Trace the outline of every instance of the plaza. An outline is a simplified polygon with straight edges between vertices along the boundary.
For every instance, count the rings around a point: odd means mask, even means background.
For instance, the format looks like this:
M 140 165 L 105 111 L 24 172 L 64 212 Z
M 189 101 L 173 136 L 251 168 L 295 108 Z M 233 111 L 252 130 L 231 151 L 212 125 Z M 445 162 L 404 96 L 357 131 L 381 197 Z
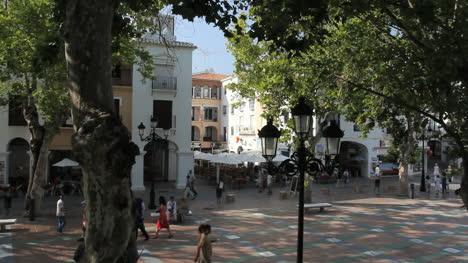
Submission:
M 397 183 L 397 177 L 384 178 L 380 194 L 373 193 L 372 181 L 365 178 L 355 178 L 347 185 L 326 184 L 313 186 L 313 202 L 331 202 L 333 206 L 320 213 L 316 208 L 305 215 L 304 262 L 466 262 L 468 258 L 468 222 L 465 210 L 460 208 L 461 200 L 453 194 L 454 183 L 450 195 L 440 198 L 417 192 L 416 198 L 399 197 L 389 186 Z M 188 202 L 192 214 L 180 225 L 171 225 L 174 235 L 173 239 L 167 239 L 167 232 L 162 232 L 158 239 L 154 239 L 156 218 L 150 216 L 150 211 L 146 211 L 145 224 L 151 239 L 145 242 L 140 234 L 138 241 L 138 247 L 141 254 L 140 262 L 193 262 L 197 237 L 197 228 L 200 223 L 209 223 L 212 227 L 211 237 L 218 240 L 213 245 L 213 262 L 295 262 L 297 233 L 297 198 L 291 197 L 286 200 L 278 200 L 279 186 L 275 187 L 273 195 L 259 193 L 252 185 L 226 191 L 237 196 L 233 203 L 216 204 L 214 187 L 209 181 L 197 180 L 197 189 L 200 194 L 198 199 Z M 67 224 L 63 235 L 56 233 L 55 197 L 47 197 L 42 210 L 44 214 L 33 222 L 21 217 L 21 199 L 15 199 L 13 213 L 20 222 L 1 234 L 1 262 L 71 262 L 81 234 L 81 217 L 80 198 L 76 196 L 65 196 Z M 156 190 L 157 195 L 181 197 L 182 191 L 161 184 Z M 354 192 L 355 184 L 363 190 L 359 193 Z M 329 194 L 320 190 L 329 188 Z

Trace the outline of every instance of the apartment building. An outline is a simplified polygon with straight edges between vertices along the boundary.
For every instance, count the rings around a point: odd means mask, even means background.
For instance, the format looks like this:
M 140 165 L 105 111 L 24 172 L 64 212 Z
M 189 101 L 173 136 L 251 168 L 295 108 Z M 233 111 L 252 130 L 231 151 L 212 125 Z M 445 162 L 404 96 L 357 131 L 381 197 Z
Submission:
M 191 131 L 192 149 L 207 152 L 212 152 L 224 150 L 226 145 L 226 140 L 228 131 L 226 126 L 221 125 L 221 118 L 227 114 L 227 108 L 221 105 L 221 100 L 226 94 L 222 92 L 222 84 L 221 80 L 226 78 L 229 76 L 208 72 L 201 73 L 195 74 L 192 77 L 192 108 L 191 112 L 192 124 Z

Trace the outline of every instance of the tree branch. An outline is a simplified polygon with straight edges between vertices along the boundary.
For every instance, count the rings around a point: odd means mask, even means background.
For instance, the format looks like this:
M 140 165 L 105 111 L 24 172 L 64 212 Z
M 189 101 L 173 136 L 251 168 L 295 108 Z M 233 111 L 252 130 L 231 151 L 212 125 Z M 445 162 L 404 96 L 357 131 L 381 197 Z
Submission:
M 387 7 L 385 7 L 382 9 L 384 13 L 388 15 L 390 18 L 399 28 L 401 30 L 407 35 L 410 40 L 420 47 L 426 49 L 432 50 L 433 49 L 415 37 L 413 33 L 404 25 L 402 21 L 397 18 Z

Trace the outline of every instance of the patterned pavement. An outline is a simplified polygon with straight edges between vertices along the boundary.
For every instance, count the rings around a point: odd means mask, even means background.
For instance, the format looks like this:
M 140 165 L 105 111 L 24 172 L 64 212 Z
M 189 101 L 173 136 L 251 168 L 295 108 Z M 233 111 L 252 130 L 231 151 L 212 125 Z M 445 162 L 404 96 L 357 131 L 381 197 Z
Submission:
M 335 263 L 360 262 L 468 262 L 468 221 L 465 212 L 458 208 L 459 203 L 451 201 L 405 201 L 387 198 L 360 199 L 358 203 L 351 201 L 337 202 L 333 207 L 321 213 L 317 211 L 307 215 L 305 221 L 304 248 L 304 262 L 331 262 Z M 203 220 L 214 227 L 214 235 L 221 240 L 214 245 L 215 262 L 295 262 L 297 229 L 296 211 L 292 209 L 259 208 L 253 209 L 219 211 L 208 214 Z M 181 241 L 175 246 L 161 242 L 152 250 L 162 262 L 191 262 L 185 258 L 185 251 L 194 251 L 192 239 Z
M 368 189 L 363 193 L 357 194 L 352 192 L 352 187 L 331 188 L 332 194 L 327 196 L 315 188 L 313 197 L 316 202 L 332 202 L 334 206 L 322 212 L 314 210 L 306 214 L 304 240 L 304 262 L 329 262 L 336 263 L 359 262 L 468 262 L 468 212 L 459 208 L 461 201 L 453 196 L 446 199 L 430 199 L 423 195 L 415 199 L 398 198 L 395 193 L 383 191 L 381 195 L 376 196 Z M 175 235 L 173 239 L 167 239 L 167 232 L 162 232 L 159 238 L 145 242 L 139 237 L 139 248 L 143 251 L 141 262 L 174 263 L 193 262 L 197 235 L 197 225 L 206 222 L 212 225 L 212 238 L 218 238 L 217 242 L 213 244 L 214 262 L 232 263 L 245 262 L 295 262 L 296 257 L 297 223 L 296 199 L 278 200 L 277 188 L 273 196 L 257 193 L 255 189 L 247 188 L 233 191 L 238 199 L 232 204 L 217 205 L 214 200 L 214 187 L 209 185 L 200 185 L 198 191 L 202 193 L 197 200 L 191 201 L 190 206 L 194 214 L 182 225 L 171 225 Z M 68 205 L 68 220 L 64 236 L 55 233 L 54 200 L 45 203 L 44 215 L 34 223 L 20 217 L 20 223 L 11 230 L 0 234 L 0 262 L 70 262 L 80 234 L 79 199 L 70 198 L 65 200 Z M 154 218 L 147 217 L 145 222 L 150 235 L 154 236 Z M 8 234 L 12 240 L 13 257 L 1 251 L 6 251 Z M 161 195 L 180 194 L 171 190 L 160 190 Z

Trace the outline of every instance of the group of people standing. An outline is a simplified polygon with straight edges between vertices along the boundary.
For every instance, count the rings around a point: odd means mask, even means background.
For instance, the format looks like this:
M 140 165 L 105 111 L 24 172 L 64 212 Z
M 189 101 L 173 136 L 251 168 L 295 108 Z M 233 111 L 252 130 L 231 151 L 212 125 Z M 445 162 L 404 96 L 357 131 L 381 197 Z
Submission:
M 433 175 L 432 179 L 430 175 L 426 175 L 425 180 L 427 193 L 431 193 L 431 188 L 433 182 L 436 196 L 438 196 L 441 191 L 443 195 L 444 194 L 449 193 L 449 183 L 451 180 L 451 167 L 449 166 L 447 170 L 441 173 L 438 164 L 436 163 L 434 167 Z
M 264 191 L 265 189 L 265 187 L 268 191 L 268 194 L 272 195 L 273 176 L 265 169 L 261 167 L 257 166 L 256 165 L 254 169 L 256 176 L 257 174 L 257 182 L 258 192 L 260 193 Z

